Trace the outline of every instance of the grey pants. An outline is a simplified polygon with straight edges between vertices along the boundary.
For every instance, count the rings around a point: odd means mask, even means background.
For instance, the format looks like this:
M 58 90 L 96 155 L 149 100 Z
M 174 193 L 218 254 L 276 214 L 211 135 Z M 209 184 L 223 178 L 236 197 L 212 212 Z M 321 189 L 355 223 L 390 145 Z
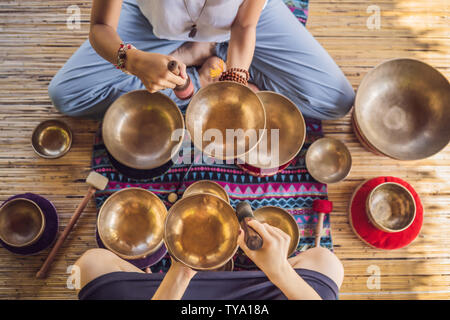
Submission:
M 330 119 L 343 117 L 354 104 L 354 91 L 342 72 L 325 50 L 296 18 L 281 0 L 269 0 L 258 22 L 256 34 L 256 46 L 250 70 L 251 81 L 262 90 L 271 90 L 287 96 L 299 107 L 304 116 L 319 119 Z M 67 115 L 100 119 L 107 109 L 119 96 L 130 91 L 145 88 L 138 77 L 124 74 L 97 54 L 87 40 L 74 54 L 52 80 L 49 86 L 49 95 L 55 107 L 61 112 Z M 159 39 L 153 34 L 151 25 L 141 12 L 135 0 L 124 0 L 118 28 L 119 35 L 125 43 L 130 43 L 139 49 L 148 52 L 156 52 L 167 55 L 181 46 L 184 42 Z M 200 88 L 199 78 L 196 68 L 190 66 L 188 73 L 193 81 L 196 90 Z M 226 61 L 228 43 L 219 43 L 217 47 L 217 56 Z M 177 99 L 172 90 L 164 90 L 163 92 L 175 101 L 181 109 L 185 108 L 188 102 Z

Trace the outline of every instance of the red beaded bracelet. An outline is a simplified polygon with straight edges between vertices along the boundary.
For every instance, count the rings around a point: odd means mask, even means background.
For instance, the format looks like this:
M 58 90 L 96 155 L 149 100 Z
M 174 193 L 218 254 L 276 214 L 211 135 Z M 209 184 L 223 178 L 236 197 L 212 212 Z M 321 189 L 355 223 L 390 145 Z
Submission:
M 119 48 L 117 56 L 117 64 L 115 64 L 115 67 L 120 70 L 127 74 L 131 74 L 126 70 L 125 65 L 127 56 L 126 53 L 129 49 L 136 49 L 133 45 L 129 44 L 124 44 L 122 43 Z

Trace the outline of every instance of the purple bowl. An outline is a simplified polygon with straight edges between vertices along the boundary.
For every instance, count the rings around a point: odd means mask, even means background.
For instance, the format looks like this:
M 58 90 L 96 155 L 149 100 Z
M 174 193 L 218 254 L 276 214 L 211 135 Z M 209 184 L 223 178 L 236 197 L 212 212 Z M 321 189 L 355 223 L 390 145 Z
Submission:
M 154 253 L 145 258 L 139 259 L 129 260 L 125 260 L 127 261 L 135 266 L 140 269 L 144 269 L 148 267 L 150 267 L 154 265 L 163 259 L 167 252 L 167 250 L 164 244 L 163 244 L 160 249 L 159 249 Z M 100 238 L 97 229 L 96 231 L 96 238 L 97 244 L 99 248 L 107 249 L 104 245 Z
M 21 194 L 11 197 L 4 202 L 2 206 L 8 202 L 14 199 L 19 198 L 24 198 L 30 200 L 34 202 L 39 206 L 43 213 L 45 218 L 46 224 L 43 232 L 41 236 L 37 241 L 32 244 L 28 246 L 22 247 L 13 247 L 8 245 L 0 240 L 1 246 L 13 253 L 23 255 L 34 255 L 48 248 L 55 240 L 58 232 L 59 221 L 55 206 L 48 200 L 38 195 L 31 193 L 27 193 L 25 194 Z

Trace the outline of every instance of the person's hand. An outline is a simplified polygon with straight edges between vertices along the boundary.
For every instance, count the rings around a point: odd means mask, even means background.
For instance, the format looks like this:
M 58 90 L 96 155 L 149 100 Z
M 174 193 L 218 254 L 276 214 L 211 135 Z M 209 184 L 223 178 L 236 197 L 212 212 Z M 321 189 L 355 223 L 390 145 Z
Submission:
M 197 271 L 194 270 L 177 261 L 172 258 L 171 260 L 171 264 L 170 271 L 174 273 L 190 280 L 194 277 L 197 272 Z
M 290 242 L 290 236 L 285 233 L 281 230 L 265 223 L 263 224 L 256 220 L 252 220 L 247 223 L 251 227 L 263 238 L 263 246 L 258 250 L 250 250 L 245 243 L 244 238 L 244 233 L 241 229 L 238 239 L 238 244 L 249 258 L 270 278 L 277 275 L 290 266 L 287 259 Z
M 157 53 L 149 53 L 135 49 L 127 50 L 127 56 L 126 69 L 132 74 L 138 77 L 142 82 L 148 91 L 152 93 L 168 88 L 172 89 L 179 85 L 184 85 L 187 79 L 186 70 L 186 65 L 179 61 L 177 61 L 179 66 L 178 75 L 168 70 L 168 63 L 173 60 L 177 60 L 169 56 Z

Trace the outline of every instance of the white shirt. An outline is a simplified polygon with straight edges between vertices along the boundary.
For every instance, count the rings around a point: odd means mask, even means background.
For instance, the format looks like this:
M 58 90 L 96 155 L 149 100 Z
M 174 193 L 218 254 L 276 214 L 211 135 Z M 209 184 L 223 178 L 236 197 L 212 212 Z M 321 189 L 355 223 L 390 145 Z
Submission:
M 186 0 L 187 10 L 184 0 L 136 0 L 142 12 L 152 25 L 154 34 L 159 38 L 173 40 L 192 41 L 224 42 L 230 40 L 230 28 L 237 14 L 239 8 L 244 0 L 207 0 L 206 4 L 200 16 L 200 13 L 206 0 Z M 197 26 L 197 35 L 193 38 L 188 38 L 194 22 Z

